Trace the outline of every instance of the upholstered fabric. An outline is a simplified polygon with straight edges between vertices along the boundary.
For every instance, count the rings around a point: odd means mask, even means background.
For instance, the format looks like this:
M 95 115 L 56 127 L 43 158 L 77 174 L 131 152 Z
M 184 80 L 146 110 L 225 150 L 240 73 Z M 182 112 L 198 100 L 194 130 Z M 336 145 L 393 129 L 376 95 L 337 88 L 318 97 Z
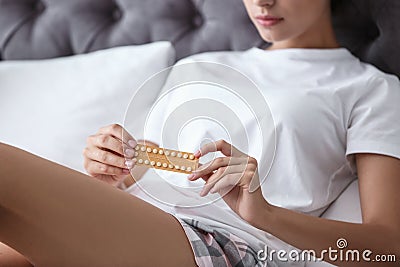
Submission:
M 399 28 L 400 24 L 400 0 L 332 0 L 340 2 L 334 14 L 334 24 L 338 38 L 342 45 L 349 48 L 352 52 L 365 61 L 374 64 L 383 70 L 400 76 L 400 32 Z
M 259 45 L 263 42 L 258 37 L 256 30 L 251 24 L 240 0 L 120 0 L 116 1 L 108 0 L 0 0 L 0 37 L 1 55 L 3 59 L 40 58 L 55 57 L 87 52 L 109 47 L 133 44 L 141 44 L 161 40 L 172 41 L 176 47 L 180 58 L 197 52 L 223 49 L 230 50 L 245 49 L 254 45 Z
M 265 46 L 248 18 L 241 0 L 0 0 L 0 56 L 1 60 L 20 59 L 35 59 L 56 57 L 82 53 L 110 47 L 133 44 L 141 44 L 161 40 L 168 40 L 173 42 L 177 50 L 178 59 L 201 51 L 224 50 L 243 50 L 253 46 Z M 332 0 L 338 2 L 334 15 L 334 23 L 341 44 L 348 48 L 365 61 L 375 64 L 383 70 L 400 75 L 400 52 L 398 48 L 400 44 L 400 31 L 398 30 L 400 13 L 400 0 Z

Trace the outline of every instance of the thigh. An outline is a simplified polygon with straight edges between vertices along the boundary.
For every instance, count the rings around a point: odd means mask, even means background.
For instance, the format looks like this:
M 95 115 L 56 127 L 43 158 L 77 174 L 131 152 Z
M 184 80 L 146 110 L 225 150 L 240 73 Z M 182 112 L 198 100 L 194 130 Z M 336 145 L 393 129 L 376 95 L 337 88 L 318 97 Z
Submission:
M 2 243 L 0 243 L 0 266 L 15 267 L 32 267 L 32 265 L 20 254 L 11 248 Z
M 171 215 L 142 200 L 85 175 L 35 156 L 24 151 L 0 143 L 0 240 L 21 253 L 36 266 L 90 266 L 103 267 L 146 266 L 196 266 L 192 250 L 180 223 Z

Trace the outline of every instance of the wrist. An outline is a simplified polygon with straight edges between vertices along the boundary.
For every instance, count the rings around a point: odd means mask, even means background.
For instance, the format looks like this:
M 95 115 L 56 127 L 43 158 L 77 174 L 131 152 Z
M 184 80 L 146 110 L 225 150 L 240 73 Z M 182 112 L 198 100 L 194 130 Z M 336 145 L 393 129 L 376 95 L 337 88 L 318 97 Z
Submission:
M 271 231 L 271 226 L 273 225 L 274 215 L 274 210 L 277 208 L 266 201 L 265 201 L 264 205 L 261 208 L 259 213 L 258 214 L 250 224 L 257 228 L 264 231 L 269 232 Z
M 129 188 L 131 186 L 136 182 L 134 178 L 133 179 L 132 175 L 128 175 L 123 181 L 122 184 L 124 185 L 125 189 Z
M 122 178 L 118 184 L 116 186 L 117 188 L 122 190 L 124 191 L 129 188 L 129 187 L 135 183 L 135 179 L 130 175 L 125 176 L 127 177 Z
M 125 191 L 127 188 L 127 187 L 124 182 L 123 180 L 122 182 L 120 182 L 117 186 L 118 189 Z

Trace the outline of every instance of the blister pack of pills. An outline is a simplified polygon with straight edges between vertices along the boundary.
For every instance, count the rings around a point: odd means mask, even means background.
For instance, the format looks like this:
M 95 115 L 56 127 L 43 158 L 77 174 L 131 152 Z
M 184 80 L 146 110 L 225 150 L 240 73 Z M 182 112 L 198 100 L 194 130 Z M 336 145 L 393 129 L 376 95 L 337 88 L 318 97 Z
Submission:
M 199 165 L 199 159 L 195 158 L 194 154 L 192 153 L 185 152 L 174 150 L 151 146 L 139 144 L 135 148 L 135 152 L 133 160 L 136 165 L 145 166 L 149 168 L 153 168 L 176 172 L 189 174 L 193 171 L 197 169 Z

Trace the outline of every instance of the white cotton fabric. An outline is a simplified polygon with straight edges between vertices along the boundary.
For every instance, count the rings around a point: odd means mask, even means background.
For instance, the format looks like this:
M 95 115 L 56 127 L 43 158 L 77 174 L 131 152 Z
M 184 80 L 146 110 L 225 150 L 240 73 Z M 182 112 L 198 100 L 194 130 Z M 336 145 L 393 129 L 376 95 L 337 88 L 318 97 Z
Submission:
M 85 54 L 53 59 L 9 61 L 0 62 L 0 141 L 20 148 L 47 159 L 84 173 L 86 172 L 83 165 L 82 151 L 86 145 L 86 140 L 88 136 L 96 133 L 100 128 L 113 123 L 123 123 L 126 109 L 130 102 L 130 96 L 137 92 L 143 82 L 156 73 L 172 65 L 175 60 L 175 51 L 170 42 L 155 42 L 150 44 L 112 48 Z M 153 95 L 148 94 L 142 99 L 142 103 L 152 103 L 158 94 L 159 88 Z
M 272 166 L 265 162 L 261 162 L 265 148 L 260 147 L 260 142 L 265 143 L 255 131 L 256 125 L 244 117 L 246 128 L 250 135 L 246 153 L 257 159 L 261 173 L 269 173 L 262 185 L 263 196 L 272 204 L 318 217 L 357 176 L 354 160 L 354 153 L 375 153 L 400 158 L 400 87 L 397 77 L 383 73 L 373 66 L 361 62 L 345 48 L 329 49 L 287 49 L 267 51 L 256 48 L 241 52 L 214 52 L 195 55 L 181 61 L 177 64 L 200 61 L 216 62 L 225 64 L 242 72 L 257 85 L 268 103 L 275 124 L 276 138 L 276 149 Z M 200 206 L 218 198 L 215 194 L 204 198 L 198 197 L 203 181 L 188 182 L 185 175 L 155 171 L 151 168 L 142 180 L 127 190 L 178 217 L 190 217 L 212 226 L 226 229 L 250 243 L 256 249 L 262 249 L 266 244 L 272 247 L 284 247 L 282 243 L 270 235 L 249 225 L 238 216 L 220 199 L 208 205 Z M 180 150 L 194 152 L 205 139 L 213 141 L 230 137 L 216 124 L 198 122 L 182 128 L 177 145 Z M 181 93 L 169 98 L 163 106 L 164 110 L 155 124 L 162 123 L 177 106 L 182 105 L 182 99 L 193 97 L 191 93 Z M 235 110 L 240 109 L 240 102 L 223 95 L 214 95 L 211 86 L 208 90 L 204 87 L 202 92 L 217 101 L 223 100 L 225 105 Z M 148 139 L 162 145 L 159 128 L 152 131 L 148 130 Z M 238 138 L 233 145 L 241 150 L 244 146 Z M 200 93 L 192 91 L 195 98 Z M 269 172 L 262 169 L 271 167 Z

